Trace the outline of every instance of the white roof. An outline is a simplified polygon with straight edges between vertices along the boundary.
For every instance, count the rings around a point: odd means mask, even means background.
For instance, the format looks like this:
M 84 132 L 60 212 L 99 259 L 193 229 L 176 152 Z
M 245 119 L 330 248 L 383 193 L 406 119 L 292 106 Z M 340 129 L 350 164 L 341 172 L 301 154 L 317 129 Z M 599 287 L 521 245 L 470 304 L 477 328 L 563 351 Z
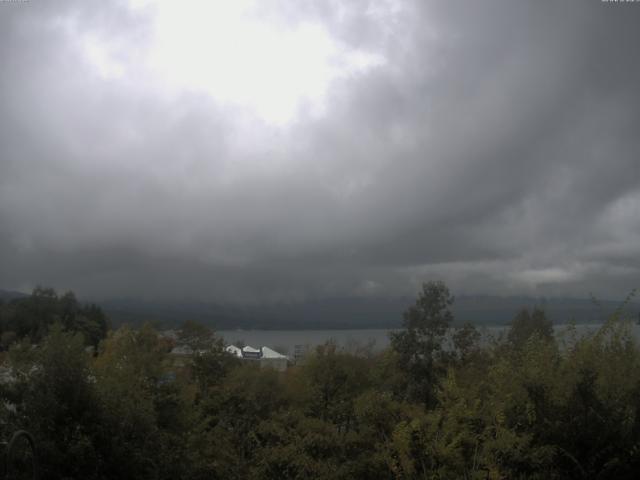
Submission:
M 228 345 L 225 349 L 227 352 L 238 357 L 242 357 L 242 351 L 241 349 L 234 345 Z
M 287 357 L 265 346 L 266 347 L 262 347 L 262 354 L 263 358 L 284 358 L 286 359 Z
M 261 358 L 277 359 L 281 358 L 284 359 L 288 359 L 288 357 L 279 353 L 276 351 L 268 347 L 262 347 L 258 349 L 248 346 L 243 347 L 242 349 L 234 345 L 229 345 L 224 349 L 229 353 L 240 358 L 243 358 L 242 352 L 260 354 Z

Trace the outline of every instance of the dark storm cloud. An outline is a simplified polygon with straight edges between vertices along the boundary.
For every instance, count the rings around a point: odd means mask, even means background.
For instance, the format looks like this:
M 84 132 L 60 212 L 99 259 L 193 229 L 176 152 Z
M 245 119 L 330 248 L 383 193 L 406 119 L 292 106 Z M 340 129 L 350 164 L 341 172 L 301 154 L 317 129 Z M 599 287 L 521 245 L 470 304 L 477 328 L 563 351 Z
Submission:
M 322 115 L 301 114 L 287 125 L 271 125 L 196 90 L 166 93 L 140 61 L 151 41 L 152 9 L 131 9 L 123 2 L 36 2 L 0 4 L 0 105 L 0 287 L 25 288 L 38 283 L 73 288 L 86 295 L 168 295 L 228 299 L 296 298 L 327 295 L 411 293 L 423 278 L 446 278 L 457 292 L 625 295 L 640 279 L 640 64 L 637 60 L 639 5 L 595 2 L 260 2 L 255 15 L 286 28 L 311 23 L 321 24 L 345 50 L 356 49 L 383 57 L 381 64 L 335 79 L 328 86 Z M 90 64 L 87 51 L 96 38 L 110 46 L 115 64 Z

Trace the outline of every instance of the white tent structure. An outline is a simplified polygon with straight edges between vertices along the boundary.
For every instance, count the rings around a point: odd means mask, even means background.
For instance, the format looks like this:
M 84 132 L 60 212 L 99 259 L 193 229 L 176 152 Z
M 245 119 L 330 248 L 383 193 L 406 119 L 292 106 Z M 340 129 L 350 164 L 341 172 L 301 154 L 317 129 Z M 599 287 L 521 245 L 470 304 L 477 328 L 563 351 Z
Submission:
M 227 352 L 239 358 L 242 358 L 242 349 L 236 346 L 232 345 L 228 345 L 225 349 Z
M 272 368 L 279 371 L 286 371 L 288 364 L 288 357 L 277 352 L 267 347 L 262 347 L 262 356 L 260 360 L 261 367 L 267 367 Z
M 228 345 L 225 349 L 227 352 L 243 360 L 252 361 L 259 361 L 261 368 L 268 367 L 280 371 L 286 371 L 288 364 L 288 357 L 279 353 L 271 348 L 264 346 L 259 349 L 249 346 L 247 346 L 240 348 L 234 345 Z

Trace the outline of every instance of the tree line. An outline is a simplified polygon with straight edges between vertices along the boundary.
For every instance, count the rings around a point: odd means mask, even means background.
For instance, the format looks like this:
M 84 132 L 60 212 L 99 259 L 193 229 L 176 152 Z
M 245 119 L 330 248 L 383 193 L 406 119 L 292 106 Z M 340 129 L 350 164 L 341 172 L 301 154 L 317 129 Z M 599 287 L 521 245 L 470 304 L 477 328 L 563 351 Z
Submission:
M 225 352 L 223 342 L 204 326 L 186 322 L 180 339 L 200 352 L 179 365 L 169 353 L 173 344 L 148 325 L 136 329 L 125 326 L 108 332 L 97 307 L 80 306 L 65 295 L 39 291 L 27 299 L 0 306 L 2 334 L 14 332 L 3 355 L 4 380 L 0 383 L 1 421 L 7 431 L 25 427 L 37 440 L 43 478 L 136 479 L 557 479 L 634 479 L 640 469 L 640 351 L 628 323 L 616 315 L 595 332 L 580 333 L 570 327 L 558 337 L 541 309 L 523 310 L 515 317 L 505 335 L 486 342 L 472 324 L 452 329 L 454 299 L 441 281 L 424 283 L 415 303 L 404 312 L 402 329 L 392 334 L 390 348 L 378 353 L 365 349 L 351 353 L 330 342 L 318 347 L 304 362 L 281 373 L 238 360 Z M 17 322 L 23 310 L 29 322 Z

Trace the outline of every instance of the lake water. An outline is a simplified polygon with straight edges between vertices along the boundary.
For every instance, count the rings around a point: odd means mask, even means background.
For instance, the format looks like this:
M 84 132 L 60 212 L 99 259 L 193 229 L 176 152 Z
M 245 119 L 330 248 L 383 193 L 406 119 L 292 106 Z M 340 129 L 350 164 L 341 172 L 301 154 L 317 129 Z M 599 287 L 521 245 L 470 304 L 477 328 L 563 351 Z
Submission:
M 375 351 L 383 350 L 389 346 L 389 333 L 393 330 L 385 329 L 354 329 L 352 330 L 224 330 L 216 332 L 223 337 L 226 343 L 235 344 L 240 342 L 256 347 L 266 346 L 287 355 L 293 354 L 297 345 L 307 349 L 311 349 L 330 340 L 349 351 L 353 351 L 368 345 Z M 505 332 L 507 327 L 501 326 L 478 327 L 485 343 Z M 589 324 L 576 325 L 577 333 L 585 333 L 598 329 L 601 325 Z M 633 324 L 633 330 L 636 338 L 640 339 L 640 326 Z M 566 330 L 567 325 L 555 325 L 557 335 Z
M 235 344 L 242 343 L 256 347 L 267 346 L 283 354 L 293 354 L 295 347 L 298 345 L 311 349 L 330 340 L 334 341 L 340 346 L 350 349 L 360 345 L 362 346 L 373 342 L 375 350 L 382 350 L 389 345 L 389 329 L 356 329 L 354 330 L 226 330 L 218 331 L 217 334 L 223 337 L 226 343 Z

